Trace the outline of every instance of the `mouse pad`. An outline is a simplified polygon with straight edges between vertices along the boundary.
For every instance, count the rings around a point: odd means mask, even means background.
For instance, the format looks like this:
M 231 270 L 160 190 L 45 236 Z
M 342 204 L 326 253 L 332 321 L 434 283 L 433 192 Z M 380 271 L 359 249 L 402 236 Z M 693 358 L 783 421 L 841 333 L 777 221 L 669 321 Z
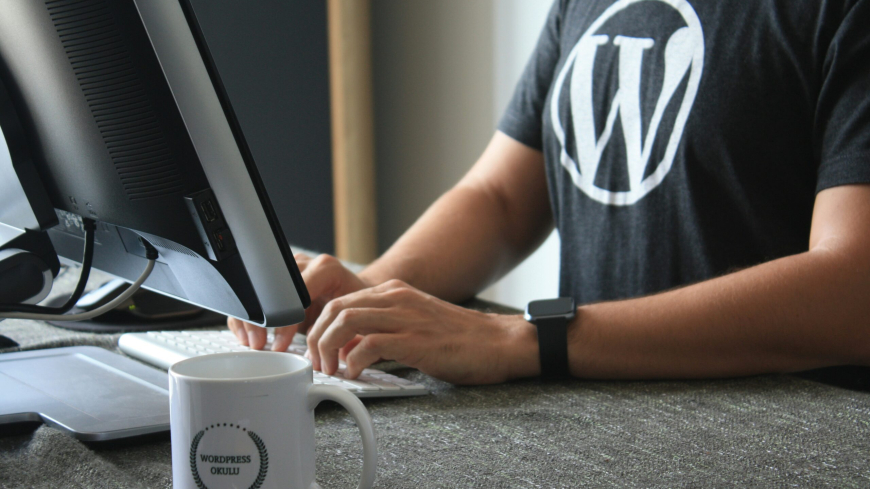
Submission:
M 106 441 L 169 431 L 169 399 L 167 374 L 101 348 L 83 346 L 0 354 L 0 427 L 24 423 L 42 422 L 66 432 L 83 441 Z

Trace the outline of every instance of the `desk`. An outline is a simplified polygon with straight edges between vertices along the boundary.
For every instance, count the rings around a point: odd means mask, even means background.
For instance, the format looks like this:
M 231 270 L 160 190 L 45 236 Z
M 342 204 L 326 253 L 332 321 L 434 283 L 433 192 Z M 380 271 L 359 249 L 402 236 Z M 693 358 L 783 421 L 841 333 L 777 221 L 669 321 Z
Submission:
M 497 386 L 457 387 L 389 362 L 378 367 L 426 385 L 434 392 L 431 396 L 402 399 L 365 400 L 378 434 L 379 461 L 377 487 L 618 487 L 733 486 L 870 487 L 870 395 L 789 376 L 768 376 L 721 381 L 619 382 L 568 381 L 553 383 L 526 381 Z M 47 427 L 41 427 L 32 433 L 0 438 L 0 487 L 66 487 L 159 488 L 171 486 L 170 446 L 167 439 L 120 447 L 90 447 Z M 316 411 L 317 477 L 325 488 L 355 487 L 361 464 L 361 449 L 355 424 L 338 405 L 324 404 Z M 94 335 L 69 332 L 38 322 L 0 321 L 0 333 L 19 342 L 24 349 L 94 344 L 114 350 L 118 335 Z M 475 301 L 468 306 L 492 310 L 493 305 Z

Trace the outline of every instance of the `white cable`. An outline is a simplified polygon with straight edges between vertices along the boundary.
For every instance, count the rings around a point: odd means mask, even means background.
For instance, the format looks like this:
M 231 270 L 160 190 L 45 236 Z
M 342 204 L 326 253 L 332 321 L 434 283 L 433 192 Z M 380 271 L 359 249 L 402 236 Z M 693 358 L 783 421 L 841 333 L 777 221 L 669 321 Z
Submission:
M 0 319 L 22 319 L 48 321 L 80 321 L 92 319 L 116 308 L 128 300 L 134 294 L 135 294 L 150 275 L 155 265 L 155 260 L 149 260 L 145 269 L 137 280 L 119 296 L 108 303 L 91 311 L 75 314 L 54 315 L 31 313 L 0 313 Z

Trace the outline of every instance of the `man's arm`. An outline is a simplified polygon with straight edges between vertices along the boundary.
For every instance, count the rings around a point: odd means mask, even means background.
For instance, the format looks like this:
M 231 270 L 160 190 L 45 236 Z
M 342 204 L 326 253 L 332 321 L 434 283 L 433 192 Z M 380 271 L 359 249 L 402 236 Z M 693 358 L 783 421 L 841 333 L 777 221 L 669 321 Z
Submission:
M 479 160 L 463 179 L 434 203 L 402 237 L 380 258 L 364 270 L 359 276 L 371 286 L 392 279 L 399 279 L 425 292 L 449 301 L 459 301 L 469 298 L 506 273 L 522 260 L 546 238 L 553 226 L 542 153 L 526 146 L 497 131 Z
M 808 251 L 676 290 L 641 298 L 582 306 L 569 328 L 569 358 L 572 375 L 590 378 L 687 378 L 732 376 L 771 372 L 786 372 L 832 365 L 853 364 L 870 365 L 870 184 L 832 188 L 817 195 Z M 517 316 L 494 316 L 465 310 L 439 300 L 396 280 L 337 299 L 328 304 L 309 334 L 309 353 L 316 367 L 331 375 L 337 367 L 338 350 L 357 334 L 365 335 L 346 357 L 348 375 L 353 376 L 379 358 L 395 359 L 435 376 L 456 383 L 489 383 L 540 374 L 536 328 Z
M 808 251 L 769 262 L 738 272 L 672 291 L 643 298 L 579 307 L 576 322 L 569 329 L 571 372 L 577 376 L 599 378 L 720 377 L 770 372 L 786 372 L 833 365 L 852 364 L 870 365 L 870 184 L 831 188 L 818 193 L 815 205 Z
M 497 132 L 476 164 L 456 186 L 439 198 L 419 220 L 379 259 L 357 276 L 345 269 L 336 258 L 326 255 L 313 258 L 297 254 L 296 259 L 312 300 L 312 305 L 306 312 L 306 320 L 300 325 L 277 329 L 273 349 L 283 351 L 288 347 L 296 331 L 307 331 L 327 302 L 335 298 L 394 279 L 400 279 L 422 290 L 448 301 L 458 301 L 469 298 L 521 261 L 544 240 L 552 228 L 545 171 L 542 153 L 526 146 L 501 133 Z M 266 330 L 230 317 L 227 324 L 243 344 L 260 349 L 266 344 Z

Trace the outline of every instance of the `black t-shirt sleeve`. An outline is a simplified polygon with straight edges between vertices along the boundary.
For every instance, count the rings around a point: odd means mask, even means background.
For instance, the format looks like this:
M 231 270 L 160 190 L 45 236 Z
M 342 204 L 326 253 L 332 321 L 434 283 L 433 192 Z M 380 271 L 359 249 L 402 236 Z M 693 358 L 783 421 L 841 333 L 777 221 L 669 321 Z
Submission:
M 816 112 L 814 135 L 819 161 L 816 192 L 835 186 L 860 183 L 870 183 L 870 0 L 858 0 L 846 14 L 827 51 L 822 69 L 821 87 Z
M 518 141 L 532 148 L 541 150 L 543 146 L 542 136 L 543 112 L 546 97 L 552 82 L 560 55 L 559 32 L 564 0 L 555 0 L 538 41 L 534 52 L 527 64 L 506 111 L 498 125 L 498 130 Z

